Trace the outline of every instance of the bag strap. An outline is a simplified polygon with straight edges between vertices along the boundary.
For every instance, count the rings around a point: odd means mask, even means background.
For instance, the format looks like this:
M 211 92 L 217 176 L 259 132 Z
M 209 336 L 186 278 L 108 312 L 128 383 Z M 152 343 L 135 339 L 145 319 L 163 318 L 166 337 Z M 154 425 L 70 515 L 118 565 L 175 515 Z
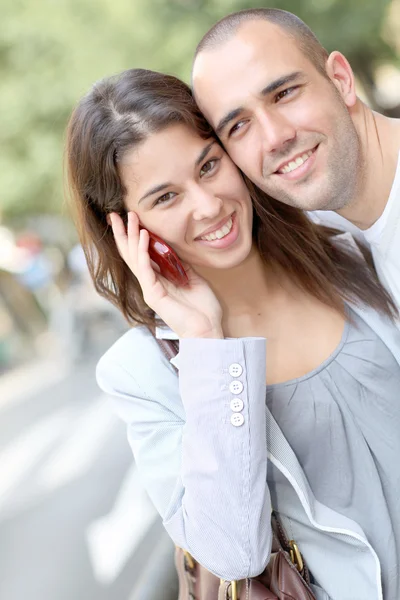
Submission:
M 310 578 L 308 568 L 304 561 L 301 553 L 295 541 L 295 540 L 288 538 L 276 511 L 273 510 L 271 514 L 271 527 L 274 536 L 282 550 L 288 554 L 292 563 L 297 569 L 307 584 L 310 584 Z
M 176 357 L 179 351 L 179 340 L 168 340 L 155 338 L 157 343 L 165 357 L 166 357 L 169 362 L 171 359 Z M 176 366 L 171 363 L 174 368 L 177 373 L 178 371 Z

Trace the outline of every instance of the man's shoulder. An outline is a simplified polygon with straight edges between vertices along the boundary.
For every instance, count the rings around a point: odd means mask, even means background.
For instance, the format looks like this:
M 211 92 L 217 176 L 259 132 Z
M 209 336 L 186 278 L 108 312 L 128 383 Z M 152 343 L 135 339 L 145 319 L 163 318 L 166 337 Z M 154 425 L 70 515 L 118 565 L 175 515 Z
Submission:
M 353 237 L 365 243 L 364 233 L 358 227 L 340 215 L 333 211 L 327 211 L 317 210 L 307 212 L 308 217 L 317 224 L 335 228 L 341 231 L 351 233 Z

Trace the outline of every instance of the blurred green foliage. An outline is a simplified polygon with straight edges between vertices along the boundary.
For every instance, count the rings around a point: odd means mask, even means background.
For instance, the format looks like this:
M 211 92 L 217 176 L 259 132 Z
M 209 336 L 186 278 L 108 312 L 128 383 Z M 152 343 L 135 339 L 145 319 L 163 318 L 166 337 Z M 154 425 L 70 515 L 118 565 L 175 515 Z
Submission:
M 188 80 L 194 48 L 203 33 L 217 20 L 229 12 L 253 6 L 272 6 L 292 11 L 308 23 L 329 50 L 338 49 L 347 55 L 373 101 L 374 71 L 377 63 L 397 61 L 393 47 L 382 36 L 382 27 L 390 0 L 278 0 L 272 1 L 216 0 L 95 0 L 2 0 L 0 39 L 0 71 L 1 83 L 0 106 L 0 215 L 20 221 L 32 214 L 59 212 L 63 204 L 62 161 L 64 132 L 68 117 L 75 103 L 94 81 L 106 75 L 137 66 L 169 72 Z

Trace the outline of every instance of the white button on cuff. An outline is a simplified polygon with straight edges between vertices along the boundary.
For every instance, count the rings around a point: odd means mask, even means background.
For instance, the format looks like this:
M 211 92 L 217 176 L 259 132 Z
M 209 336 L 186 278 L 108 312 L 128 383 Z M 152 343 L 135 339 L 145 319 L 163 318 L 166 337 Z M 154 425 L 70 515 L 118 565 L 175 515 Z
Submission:
M 241 365 L 237 363 L 234 363 L 229 366 L 229 374 L 233 377 L 238 377 L 242 374 L 243 370 L 242 366 Z
M 231 417 L 231 424 L 236 427 L 240 427 L 244 422 L 244 418 L 242 414 L 240 413 L 233 413 Z
M 229 384 L 229 388 L 230 392 L 236 395 L 241 393 L 243 390 L 243 383 L 240 381 L 233 381 Z
M 244 406 L 244 404 L 242 400 L 238 398 L 234 399 L 232 399 L 230 403 L 230 407 L 233 412 L 239 412 L 243 410 Z

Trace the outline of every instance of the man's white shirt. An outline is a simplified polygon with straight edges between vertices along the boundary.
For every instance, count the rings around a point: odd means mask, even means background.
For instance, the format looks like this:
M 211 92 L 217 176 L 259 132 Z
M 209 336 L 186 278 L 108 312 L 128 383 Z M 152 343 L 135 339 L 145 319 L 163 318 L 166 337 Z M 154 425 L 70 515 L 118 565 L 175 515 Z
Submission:
M 389 291 L 400 310 L 400 152 L 397 167 L 388 201 L 382 214 L 376 222 L 368 229 L 363 231 L 347 220 L 336 213 L 331 211 L 316 211 L 307 213 L 317 223 L 334 227 L 351 233 L 356 238 L 367 243 L 371 250 L 378 275 L 381 281 Z

